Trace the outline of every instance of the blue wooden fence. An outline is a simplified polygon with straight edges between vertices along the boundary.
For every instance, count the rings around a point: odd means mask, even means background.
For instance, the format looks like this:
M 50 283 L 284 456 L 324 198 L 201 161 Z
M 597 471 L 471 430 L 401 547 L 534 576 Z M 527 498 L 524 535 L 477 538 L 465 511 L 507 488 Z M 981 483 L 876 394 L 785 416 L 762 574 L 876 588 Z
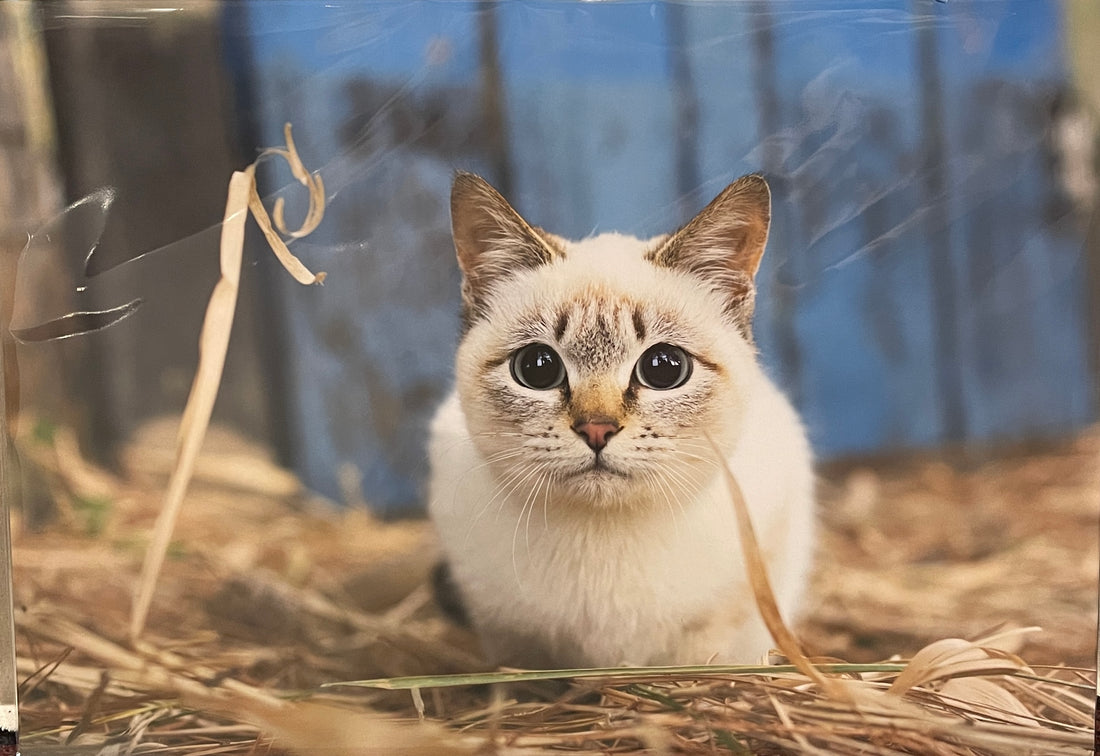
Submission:
M 597 3 L 254 3 L 229 6 L 225 30 L 258 145 L 280 143 L 282 124 L 291 120 L 308 164 L 320 167 L 331 193 L 328 217 L 317 234 L 296 246 L 312 267 L 331 273 L 325 288 L 305 290 L 274 280 L 272 306 L 283 324 L 290 387 L 287 428 L 295 463 L 312 486 L 335 495 L 338 467 L 349 464 L 361 471 L 366 496 L 390 513 L 420 506 L 427 417 L 447 388 L 457 328 L 457 276 L 450 247 L 447 202 L 450 177 L 457 167 L 484 173 L 531 221 L 574 238 L 608 229 L 648 236 L 677 227 L 738 174 L 763 170 L 773 185 L 776 217 L 760 283 L 756 331 L 766 364 L 799 404 L 820 456 L 1066 432 L 1094 419 L 1093 381 L 1087 361 L 1084 225 L 1066 202 L 1051 160 L 1051 104 L 1068 87 L 1060 2 L 953 3 L 823 2 Z M 265 179 L 273 191 L 287 180 L 275 174 Z

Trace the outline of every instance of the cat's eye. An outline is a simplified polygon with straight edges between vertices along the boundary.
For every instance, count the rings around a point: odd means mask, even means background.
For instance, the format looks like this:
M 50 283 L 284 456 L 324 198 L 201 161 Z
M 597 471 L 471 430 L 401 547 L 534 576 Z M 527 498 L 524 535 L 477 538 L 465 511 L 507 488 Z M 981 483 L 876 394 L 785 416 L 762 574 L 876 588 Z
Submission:
M 540 343 L 533 343 L 519 349 L 511 357 L 511 372 L 513 379 L 525 387 L 537 390 L 547 390 L 555 388 L 563 384 L 566 376 L 565 367 L 559 355 L 548 345 Z
M 686 383 L 692 372 L 692 362 L 690 357 L 682 348 L 666 343 L 661 343 L 648 347 L 636 364 L 634 373 L 637 381 L 645 387 L 658 390 L 667 390 L 676 388 Z

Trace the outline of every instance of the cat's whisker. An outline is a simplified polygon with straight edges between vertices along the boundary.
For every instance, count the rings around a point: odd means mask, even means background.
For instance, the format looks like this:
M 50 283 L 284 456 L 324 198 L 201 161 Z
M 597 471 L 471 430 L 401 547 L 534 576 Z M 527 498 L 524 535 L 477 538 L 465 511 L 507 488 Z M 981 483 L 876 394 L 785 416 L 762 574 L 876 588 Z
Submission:
M 535 434 L 528 432 L 520 431 L 496 430 L 494 431 L 483 431 L 475 434 L 471 434 L 471 439 L 520 438 L 531 438 L 536 439 L 545 437 L 540 434 Z
M 457 448 L 465 446 L 472 447 L 477 450 L 478 448 L 475 435 L 472 434 L 462 438 L 454 439 L 444 447 L 441 450 L 444 455 L 448 455 L 454 452 Z
M 553 465 L 548 463 L 544 469 L 544 474 L 540 476 L 540 480 L 532 498 L 532 505 L 528 513 L 527 526 L 527 547 L 529 552 L 530 544 L 529 534 L 531 517 L 535 509 L 535 501 L 537 500 L 539 489 L 541 489 L 543 495 L 544 511 L 544 527 L 549 527 L 546 518 L 546 504 L 552 479 L 554 475 Z
M 679 535 L 679 521 L 676 515 L 676 508 L 673 503 L 676 498 L 674 492 L 672 492 L 657 470 L 643 470 L 643 476 L 649 485 L 662 496 L 665 502 L 673 521 L 673 525 Z M 681 516 L 683 513 L 682 503 L 677 500 L 677 504 L 680 508 Z
M 689 459 L 703 463 L 715 469 L 720 469 L 720 462 L 714 456 L 712 451 L 710 454 L 696 454 L 681 448 L 674 448 L 669 451 L 680 457 Z
M 541 483 L 543 472 L 545 465 L 541 465 L 534 469 L 528 479 L 534 474 L 535 478 L 534 483 L 526 486 L 527 492 L 519 512 L 513 533 L 512 550 L 513 566 L 515 566 L 516 556 L 516 543 L 520 527 L 526 520 L 529 524 L 529 514 L 533 509 L 534 498 Z M 525 545 L 529 555 L 530 552 L 529 527 L 525 531 Z
M 706 481 L 698 477 L 688 475 L 683 471 L 671 465 L 666 465 L 663 469 L 666 475 L 674 479 L 693 497 L 697 496 L 705 485 Z
M 547 463 L 543 468 L 535 485 L 529 495 L 530 503 L 525 502 L 524 508 L 527 512 L 525 526 L 525 544 L 528 554 L 530 554 L 530 525 L 539 491 L 547 484 L 549 473 L 545 470 L 550 466 Z
M 547 440 L 543 435 L 517 431 L 494 431 L 471 434 L 465 437 L 453 440 L 441 450 L 444 455 L 450 454 L 457 448 L 461 446 L 471 446 L 480 451 L 477 441 L 478 439 L 515 438 L 534 440 Z M 521 445 L 497 452 L 489 457 L 499 454 L 509 455 L 513 453 L 522 454 L 529 448 Z
M 497 457 L 485 460 L 480 463 L 469 468 L 455 482 L 456 486 L 462 483 L 469 476 L 481 470 L 496 464 L 515 458 L 529 456 L 522 451 L 515 451 L 504 454 L 504 452 Z
M 513 480 L 522 475 L 522 471 L 526 468 L 522 467 L 523 466 L 510 468 L 505 477 L 497 482 L 497 486 L 493 490 L 491 496 L 487 497 L 484 503 L 475 516 L 474 523 L 483 516 L 497 499 L 506 491 L 511 484 Z
M 528 462 L 527 464 L 514 467 L 508 470 L 504 479 L 500 481 L 486 501 L 469 524 L 466 533 L 467 541 L 475 526 L 495 502 L 499 500 L 498 515 L 507 501 L 509 496 L 522 485 L 532 470 L 538 466 L 538 462 Z
M 682 494 L 685 489 L 690 492 L 694 499 L 694 492 L 688 481 L 684 480 L 673 470 L 666 465 L 661 467 L 655 472 L 661 484 L 669 493 L 679 511 L 681 517 L 686 518 L 687 514 L 684 507 Z M 678 487 L 673 486 L 674 478 L 679 478 L 681 485 Z
M 548 531 L 550 527 L 549 520 L 549 508 L 550 490 L 557 476 L 555 470 L 551 469 L 547 480 L 547 484 L 544 491 L 543 502 L 543 511 L 544 529 Z
M 482 461 L 478 464 L 470 468 L 465 472 L 463 477 L 479 470 L 516 458 L 529 458 L 533 451 L 536 452 L 540 451 L 545 452 L 546 448 L 527 446 L 518 446 L 491 453 L 487 455 L 482 455 Z M 539 438 L 528 434 L 516 434 L 529 438 Z
M 515 466 L 509 469 L 495 490 L 493 495 L 487 503 L 486 508 L 499 499 L 498 514 L 514 492 L 522 486 L 539 467 L 541 463 L 534 461 L 528 461 L 524 464 Z
M 523 448 L 503 450 L 488 456 L 479 463 L 468 468 L 454 482 L 456 488 L 464 483 L 467 478 L 476 472 L 492 465 L 501 463 L 514 458 L 528 456 L 529 450 Z M 454 444 L 446 451 L 450 451 L 458 444 Z
M 664 463 L 652 468 L 652 472 L 662 487 L 668 491 L 671 496 L 677 503 L 681 516 L 686 517 L 681 494 L 687 492 L 692 499 L 698 493 L 702 486 L 702 481 L 686 474 L 674 465 Z
M 512 566 L 517 582 L 522 582 L 519 573 L 516 555 L 516 545 L 520 526 L 524 521 L 525 512 L 527 515 L 527 521 L 529 525 L 529 511 L 533 509 L 534 498 L 541 483 L 544 471 L 549 463 L 544 462 L 535 466 L 521 482 L 525 483 L 533 474 L 538 476 L 535 485 L 530 487 L 519 513 L 513 533 L 512 544 Z M 530 551 L 529 536 L 527 539 L 526 545 L 529 555 Z

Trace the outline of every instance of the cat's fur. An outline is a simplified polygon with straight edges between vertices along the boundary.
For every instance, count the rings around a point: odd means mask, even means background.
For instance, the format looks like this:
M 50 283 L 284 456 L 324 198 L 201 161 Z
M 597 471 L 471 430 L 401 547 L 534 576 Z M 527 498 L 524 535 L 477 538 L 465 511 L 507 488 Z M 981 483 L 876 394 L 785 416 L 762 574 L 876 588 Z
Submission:
M 463 273 L 464 333 L 456 358 L 456 390 L 439 411 L 432 426 L 430 509 L 462 601 L 492 660 L 522 666 L 585 666 L 758 661 L 773 644 L 760 619 L 747 581 L 734 513 L 705 434 L 721 447 L 747 501 L 781 609 L 787 618 L 797 609 L 815 547 L 812 458 L 801 423 L 792 407 L 759 367 L 750 331 L 755 275 L 767 239 L 771 197 L 763 178 L 748 175 L 728 187 L 690 223 L 671 236 L 644 241 L 612 232 L 572 243 L 528 225 L 493 188 L 475 175 L 458 174 L 452 193 L 452 220 L 459 263 Z M 692 356 L 693 370 L 684 386 L 661 391 L 640 385 L 633 371 L 642 351 L 656 343 L 676 344 Z M 560 388 L 538 391 L 519 384 L 510 367 L 511 354 L 531 343 L 549 344 L 564 361 L 568 377 Z M 610 430 L 598 453 L 580 427 L 588 420 Z

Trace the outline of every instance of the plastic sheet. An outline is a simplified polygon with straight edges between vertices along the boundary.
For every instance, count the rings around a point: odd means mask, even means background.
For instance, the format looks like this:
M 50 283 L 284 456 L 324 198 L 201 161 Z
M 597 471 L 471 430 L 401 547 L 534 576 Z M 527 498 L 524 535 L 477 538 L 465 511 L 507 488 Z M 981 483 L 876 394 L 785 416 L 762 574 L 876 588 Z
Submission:
M 785 3 L 475 5 L 466 3 L 328 6 L 309 3 L 233 4 L 218 21 L 217 46 L 230 67 L 207 67 L 233 105 L 218 112 L 248 146 L 278 143 L 284 121 L 294 122 L 305 154 L 329 188 L 330 222 L 295 249 L 339 280 L 322 291 L 296 291 L 255 262 L 256 319 L 274 326 L 254 340 L 266 366 L 267 406 L 252 413 L 314 488 L 339 497 L 339 468 L 356 468 L 370 499 L 390 513 L 418 509 L 426 419 L 447 385 L 456 330 L 457 279 L 450 248 L 445 195 L 456 167 L 484 173 L 536 222 L 568 237 L 613 229 L 645 236 L 673 229 L 734 176 L 763 170 L 775 193 L 775 221 L 762 272 L 756 330 L 764 359 L 800 406 L 821 456 L 1064 433 L 1096 416 L 1088 325 L 1090 261 L 1082 251 L 1096 189 L 1088 173 L 1090 112 L 1071 62 L 1068 3 L 1033 3 L 1024 11 L 997 2 L 979 6 Z M 52 233 L 40 226 L 24 256 L 13 328 L 27 342 L 102 327 L 146 304 L 193 320 L 196 306 L 143 288 L 213 270 L 214 228 L 197 219 L 180 238 L 164 238 L 165 225 L 145 216 L 145 232 L 119 230 L 98 247 L 105 222 L 116 228 L 144 209 L 145 186 L 171 196 L 172 154 L 198 147 L 176 143 L 184 126 L 151 122 L 141 126 L 147 166 L 125 191 L 112 175 L 133 166 L 134 152 L 102 156 L 93 193 L 77 197 Z M 110 14 L 65 5 L 42 14 L 47 37 L 104 43 L 138 28 L 186 29 L 200 11 L 150 11 L 109 4 Z M 77 299 L 50 315 L 32 294 L 40 240 L 75 232 L 84 237 L 68 241 Z M 103 423 L 109 446 L 154 407 L 141 406 Z M 301 203 L 286 175 L 262 175 L 268 194 Z M 151 356 L 150 363 L 174 363 L 176 384 L 185 371 L 179 358 Z M 160 350 L 181 354 L 189 347 L 161 339 Z
M 449 184 L 456 168 L 485 174 L 531 221 L 567 237 L 616 230 L 646 237 L 676 228 L 734 177 L 760 170 L 773 186 L 774 224 L 758 283 L 757 341 L 768 368 L 797 402 L 822 459 L 960 444 L 970 447 L 1063 436 L 1096 422 L 1100 299 L 1097 171 L 1099 19 L 1090 0 L 979 3 L 783 1 L 682 3 L 248 2 L 160 6 L 123 1 L 45 4 L 34 10 L 55 121 L 56 136 L 55 193 L 29 212 L 7 212 L 21 198 L 0 193 L 1 230 L 26 242 L 0 294 L 13 308 L 4 319 L 9 400 L 20 416 L 76 425 L 91 454 L 105 463 L 149 418 L 181 411 L 194 367 L 199 323 L 217 272 L 217 240 L 225 181 L 292 124 L 305 162 L 325 180 L 328 216 L 314 234 L 290 246 L 312 269 L 329 272 L 325 287 L 297 287 L 255 246 L 247 252 L 240 313 L 215 420 L 269 442 L 310 487 L 336 500 L 365 499 L 387 516 L 422 511 L 427 419 L 449 388 L 459 293 L 447 212 Z M 305 213 L 305 195 L 285 169 L 271 165 L 259 174 L 266 203 L 284 197 L 290 219 Z

